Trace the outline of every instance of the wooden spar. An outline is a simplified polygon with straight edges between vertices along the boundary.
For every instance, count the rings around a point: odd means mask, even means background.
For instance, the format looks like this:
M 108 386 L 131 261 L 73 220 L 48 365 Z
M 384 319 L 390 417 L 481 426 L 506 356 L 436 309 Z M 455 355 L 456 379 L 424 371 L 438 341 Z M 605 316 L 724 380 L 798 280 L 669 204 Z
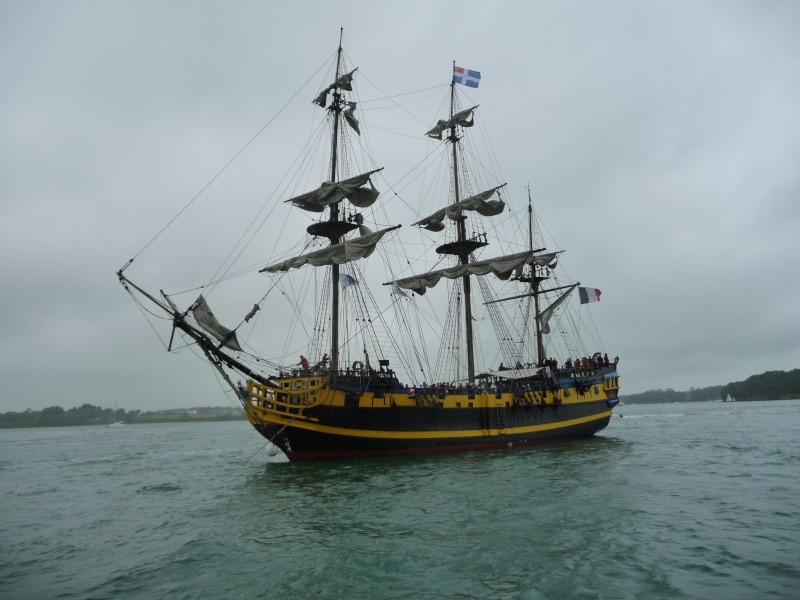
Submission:
M 134 283 L 122 274 L 121 269 L 117 274 L 124 287 L 131 286 L 172 317 L 173 321 L 173 335 L 175 328 L 180 329 L 196 341 L 212 364 L 216 363 L 212 357 L 234 369 L 268 387 L 282 389 L 268 379 L 250 369 L 239 361 L 221 351 L 220 347 L 204 334 L 193 327 L 185 321 L 185 316 L 189 311 L 182 313 L 166 294 L 162 293 L 166 303 L 160 301 Z
M 465 306 L 465 327 L 467 358 L 468 381 L 473 384 L 475 380 L 474 350 L 471 303 L 471 287 L 470 276 L 467 274 L 462 277 Z M 455 112 L 455 76 L 452 77 L 451 86 L 450 119 L 451 123 L 449 139 L 452 145 L 454 193 L 456 205 L 460 202 L 460 197 L 458 171 L 458 166 L 456 124 L 453 120 Z M 466 217 L 462 216 L 457 223 L 457 238 L 459 242 L 466 241 Z M 469 264 L 468 252 L 458 256 L 462 264 Z M 453 73 L 455 73 L 455 61 L 453 61 Z
M 518 295 L 499 299 L 489 301 L 484 303 L 484 305 L 492 304 L 517 299 L 528 297 L 532 297 L 533 293 L 529 292 L 527 293 Z M 571 284 L 548 289 L 546 290 L 539 290 L 538 292 L 543 294 L 544 293 L 556 291 L 561 289 L 565 289 L 574 286 Z

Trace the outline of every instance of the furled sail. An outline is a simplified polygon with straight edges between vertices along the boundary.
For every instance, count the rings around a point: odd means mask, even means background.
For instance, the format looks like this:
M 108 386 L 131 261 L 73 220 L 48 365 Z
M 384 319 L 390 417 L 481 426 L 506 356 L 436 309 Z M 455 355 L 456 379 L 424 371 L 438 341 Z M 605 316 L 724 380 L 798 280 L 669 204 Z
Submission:
M 356 102 L 347 102 L 347 108 L 343 111 L 343 115 L 346 121 L 355 132 L 359 135 L 361 135 L 359 122 L 355 116 Z
M 540 327 L 542 334 L 549 334 L 551 331 L 549 325 L 549 321 L 555 311 L 567 298 L 575 289 L 578 284 L 572 286 L 546 309 L 540 313 L 539 318 Z
M 370 232 L 357 238 L 334 244 L 320 250 L 282 261 L 264 268 L 258 272 L 275 273 L 301 267 L 307 264 L 314 266 L 327 266 L 335 264 L 342 264 L 371 256 L 381 238 L 388 232 L 398 228 L 398 226 L 383 229 L 376 232 Z
M 321 213 L 330 205 L 340 202 L 345 198 L 358 208 L 366 208 L 372 205 L 377 199 L 380 193 L 372 184 L 371 175 L 382 170 L 381 168 L 337 182 L 325 182 L 318 189 L 287 200 L 305 211 Z
M 441 140 L 443 131 L 456 125 L 460 125 L 463 127 L 472 127 L 474 124 L 474 120 L 472 116 L 473 111 L 479 106 L 477 106 L 461 111 L 448 120 L 439 120 L 435 126 L 425 134 L 428 137 Z
M 429 230 L 437 232 L 443 230 L 445 226 L 442 222 L 446 217 L 454 221 L 460 219 L 465 211 L 474 211 L 484 216 L 494 216 L 502 213 L 505 207 L 505 203 L 501 199 L 493 200 L 488 200 L 495 192 L 507 184 L 502 185 L 480 193 L 454 204 L 450 205 L 419 221 L 413 224 Z
M 341 76 L 332 84 L 320 92 L 320 94 L 312 101 L 319 106 L 324 108 L 327 103 L 327 94 L 334 89 L 338 89 L 348 91 L 352 91 L 352 78 L 357 68 L 352 71 Z
M 192 313 L 196 321 L 201 327 L 215 338 L 221 342 L 224 347 L 237 351 L 242 351 L 237 339 L 235 332 L 221 325 L 216 318 L 202 295 L 200 295 L 194 305 Z
M 487 373 L 498 378 L 511 379 L 520 379 L 533 377 L 542 370 L 542 367 L 526 367 L 522 368 L 509 368 L 502 370 L 494 371 L 490 371 Z
M 397 280 L 397 284 L 400 288 L 409 289 L 421 295 L 425 294 L 428 288 L 437 285 L 442 278 L 455 279 L 468 275 L 484 275 L 493 274 L 501 280 L 507 280 L 516 269 L 526 264 L 534 264 L 553 268 L 558 252 L 539 255 L 527 251 L 519 253 L 457 266 Z

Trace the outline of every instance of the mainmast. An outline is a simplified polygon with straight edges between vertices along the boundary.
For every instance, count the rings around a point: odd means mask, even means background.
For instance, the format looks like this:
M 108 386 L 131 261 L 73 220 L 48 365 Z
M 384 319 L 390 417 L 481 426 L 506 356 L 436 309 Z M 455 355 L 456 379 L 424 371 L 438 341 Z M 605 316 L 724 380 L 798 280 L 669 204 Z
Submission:
M 465 274 L 462 279 L 464 296 L 467 356 L 468 382 L 474 382 L 475 378 L 474 351 L 471 302 L 471 284 L 469 274 Z M 451 123 L 449 139 L 452 146 L 454 192 L 456 205 L 460 202 L 457 145 L 458 137 L 456 131 L 456 125 L 454 117 L 455 111 L 455 76 L 451 81 L 450 121 Z M 461 216 L 457 222 L 457 242 L 465 242 L 467 238 L 466 225 L 466 216 Z M 469 264 L 469 252 L 466 250 L 458 255 L 461 264 Z M 455 60 L 453 65 L 455 73 Z
M 331 312 L 331 337 L 330 368 L 334 373 L 338 369 L 339 353 L 339 265 L 334 263 L 331 267 L 331 289 L 332 293 Z M 339 125 L 341 109 L 341 92 L 335 87 L 332 94 L 333 100 L 330 108 L 333 112 L 334 118 L 332 144 L 330 178 L 331 183 L 337 181 L 337 160 Z M 342 46 L 343 27 L 340 31 L 340 41 L 337 53 L 337 61 L 335 78 L 336 82 L 341 74 Z M 329 222 L 334 223 L 339 220 L 339 208 L 338 203 L 330 204 L 330 213 Z M 341 239 L 339 235 L 331 234 L 330 239 L 332 244 L 338 243 Z

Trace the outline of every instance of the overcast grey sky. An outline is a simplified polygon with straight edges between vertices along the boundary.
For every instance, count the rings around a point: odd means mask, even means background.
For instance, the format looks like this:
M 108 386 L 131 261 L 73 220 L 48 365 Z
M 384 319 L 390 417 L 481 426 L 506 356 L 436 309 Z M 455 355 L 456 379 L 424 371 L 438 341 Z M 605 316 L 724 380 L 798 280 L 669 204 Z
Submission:
M 624 393 L 670 387 L 680 390 L 737 381 L 766 370 L 800 368 L 800 3 L 792 1 L 703 1 L 337 2 L 20 2 L 0 0 L 0 326 L 0 412 L 89 403 L 143 410 L 224 404 L 228 401 L 206 365 L 187 352 L 169 356 L 113 275 L 220 170 L 334 51 L 343 25 L 346 50 L 366 80 L 392 95 L 446 83 L 452 61 L 483 73 L 478 99 L 507 182 L 518 190 L 530 182 L 548 227 L 570 253 L 570 271 L 603 290 L 603 300 L 591 309 L 608 352 L 620 355 Z M 230 182 L 228 194 L 263 194 L 257 174 Z M 184 256 L 201 251 L 201 240 L 186 238 Z M 146 250 L 140 260 L 159 261 Z

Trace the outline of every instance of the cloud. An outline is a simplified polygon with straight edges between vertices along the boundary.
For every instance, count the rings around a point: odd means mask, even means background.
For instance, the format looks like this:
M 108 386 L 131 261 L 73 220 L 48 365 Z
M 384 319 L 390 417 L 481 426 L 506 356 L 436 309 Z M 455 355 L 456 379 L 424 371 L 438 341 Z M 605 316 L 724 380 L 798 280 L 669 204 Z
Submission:
M 538 3 L 414 2 L 398 6 L 359 2 L 341 6 L 319 2 L 288 5 L 241 3 L 234 9 L 213 3 L 126 2 L 53 4 L 33 2 L 2 6 L 0 17 L 0 140 L 0 240 L 1 411 L 92 403 L 146 409 L 227 403 L 228 398 L 188 348 L 172 357 L 163 350 L 170 327 L 160 328 L 161 343 L 116 280 L 114 273 L 149 243 L 130 269 L 151 289 L 178 292 L 208 280 L 268 198 L 275 174 L 310 134 L 307 115 L 318 79 L 311 75 L 329 61 L 344 23 L 346 59 L 359 66 L 361 100 L 435 86 L 448 78 L 452 60 L 484 74 L 475 98 L 513 202 L 523 205 L 530 181 L 536 207 L 564 254 L 569 273 L 604 290 L 603 301 L 591 309 L 610 355 L 621 355 L 624 391 L 722 384 L 770 369 L 795 369 L 800 361 L 800 282 L 793 262 L 800 253 L 800 179 L 800 44 L 796 32 L 800 9 L 795 3 Z M 400 111 L 363 111 L 382 130 L 362 139 L 387 167 L 382 183 L 397 183 L 428 149 L 422 135 L 437 109 L 422 102 Z M 269 220 L 239 265 L 265 260 L 281 228 L 306 222 L 294 213 L 290 222 Z M 241 296 L 218 294 L 226 314 L 246 313 L 263 282 L 249 282 Z M 281 108 L 286 119 L 269 125 L 196 201 L 190 202 Z M 299 101 L 282 107 L 311 78 Z M 402 183 L 403 203 L 417 199 Z M 177 296 L 188 306 L 198 290 Z M 455 6 L 460 16 L 458 28 L 450 26 Z M 157 235 L 188 204 L 181 218 Z

